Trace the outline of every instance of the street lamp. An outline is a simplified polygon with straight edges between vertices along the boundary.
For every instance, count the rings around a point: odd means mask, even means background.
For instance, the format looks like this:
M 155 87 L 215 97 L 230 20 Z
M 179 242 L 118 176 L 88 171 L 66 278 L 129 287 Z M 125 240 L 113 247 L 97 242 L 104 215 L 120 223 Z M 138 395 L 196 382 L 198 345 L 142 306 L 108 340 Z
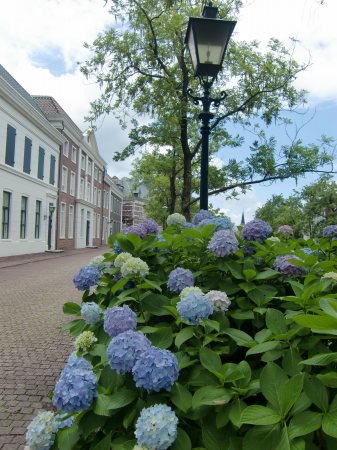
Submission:
M 188 90 L 188 94 L 197 106 L 201 101 L 204 110 L 198 115 L 202 122 L 201 131 L 202 138 L 200 180 L 200 209 L 208 210 L 208 172 L 210 121 L 214 116 L 210 111 L 210 107 L 212 103 L 217 107 L 226 97 L 226 92 L 221 92 L 220 98 L 211 98 L 210 91 L 213 83 L 222 67 L 222 64 L 229 40 L 236 24 L 236 21 L 227 21 L 215 18 L 219 8 L 212 6 L 211 2 L 203 8 L 202 18 L 189 18 L 189 21 L 185 41 L 188 46 L 191 57 L 194 72 L 194 76 L 198 77 L 203 89 L 203 97 L 194 96 L 191 89 Z

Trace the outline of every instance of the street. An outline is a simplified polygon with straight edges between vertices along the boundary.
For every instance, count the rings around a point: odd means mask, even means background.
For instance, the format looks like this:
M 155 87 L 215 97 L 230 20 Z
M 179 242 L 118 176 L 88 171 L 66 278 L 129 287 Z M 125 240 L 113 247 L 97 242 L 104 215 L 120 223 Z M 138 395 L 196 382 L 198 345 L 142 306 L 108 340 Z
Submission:
M 66 301 L 80 301 L 82 294 L 73 287 L 72 277 L 82 266 L 87 265 L 92 258 L 105 252 L 105 247 L 71 253 L 2 268 L 0 268 L 0 450 L 20 450 L 24 447 L 26 427 L 38 410 L 51 408 L 51 402 L 47 396 L 54 386 L 59 373 L 73 348 L 72 340 L 65 334 L 60 333 L 59 326 L 70 318 L 63 315 L 62 306 Z

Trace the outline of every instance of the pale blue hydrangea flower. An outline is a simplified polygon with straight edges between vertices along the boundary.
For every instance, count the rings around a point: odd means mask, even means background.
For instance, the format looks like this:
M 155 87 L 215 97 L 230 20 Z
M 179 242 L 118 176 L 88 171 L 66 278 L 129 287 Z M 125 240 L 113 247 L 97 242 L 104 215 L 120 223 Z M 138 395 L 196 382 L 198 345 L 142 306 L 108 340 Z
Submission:
M 106 310 L 104 321 L 104 329 L 106 333 L 112 337 L 129 330 L 133 330 L 136 328 L 137 318 L 136 314 L 131 310 L 129 306 L 125 305 L 121 307 L 117 306 L 111 307 Z
M 214 217 L 209 219 L 205 219 L 203 220 L 199 223 L 199 227 L 201 227 L 205 225 L 212 224 L 216 226 L 215 231 L 226 230 L 232 230 L 234 226 L 234 225 L 230 218 L 226 216 L 222 217 Z
M 194 285 L 194 278 L 192 273 L 189 269 L 185 269 L 179 267 L 171 271 L 169 275 L 167 284 L 168 288 L 171 292 L 179 293 L 186 287 L 190 287 Z
M 193 292 L 194 292 L 198 293 L 203 294 L 202 290 L 198 287 L 186 287 L 181 291 L 179 295 L 181 299 L 183 298 L 187 295 Z
M 215 312 L 226 312 L 228 309 L 231 303 L 226 293 L 224 292 L 219 291 L 215 290 L 212 290 L 205 294 L 205 296 L 209 302 Z
M 303 252 L 307 255 L 311 255 L 313 253 L 311 249 L 312 248 L 308 248 L 306 247 L 301 249 L 302 251 Z
M 92 325 L 96 324 L 100 319 L 103 312 L 99 305 L 94 302 L 86 302 L 81 305 L 81 316 L 82 318 L 87 324 Z
M 76 288 L 81 291 L 89 290 L 90 288 L 91 287 L 98 284 L 100 277 L 100 272 L 97 267 L 93 266 L 86 266 L 81 268 L 79 272 L 73 277 L 73 281 Z
M 142 227 L 144 227 L 146 231 L 147 234 L 157 234 L 159 230 L 159 225 L 152 219 L 144 219 L 141 223 Z
M 58 431 L 59 429 L 68 428 L 74 424 L 75 418 L 74 416 L 68 417 L 68 414 L 64 413 L 65 414 L 57 414 L 55 417 L 57 427 Z
M 272 227 L 264 221 L 260 219 L 256 219 L 247 223 L 243 228 L 242 235 L 244 239 L 254 241 L 262 242 L 270 235 L 272 231 Z
M 149 268 L 146 262 L 141 259 L 137 257 L 131 257 L 126 260 L 126 262 L 122 265 L 121 269 L 121 273 L 123 277 L 139 277 L 143 278 L 147 276 L 149 272 Z
M 140 332 L 130 330 L 119 334 L 112 339 L 107 349 L 107 355 L 110 367 L 120 373 L 132 372 L 131 371 L 141 353 L 149 349 L 152 345 L 145 335 Z
M 162 389 L 170 391 L 179 374 L 179 368 L 177 359 L 175 355 L 169 351 L 153 347 L 150 347 L 149 349 L 141 354 L 137 360 L 132 370 L 133 378 L 137 387 L 143 388 L 149 392 L 158 392 Z
M 177 428 L 178 420 L 175 414 L 169 406 L 161 404 L 156 404 L 148 408 L 143 409 L 136 423 L 135 435 L 137 440 L 138 445 L 143 446 L 150 450 L 167 450 L 174 442 L 177 436 Z
M 208 250 L 216 256 L 221 257 L 227 256 L 235 253 L 238 249 L 238 242 L 235 235 L 233 231 L 229 230 L 222 230 L 215 232 L 211 240 L 208 245 Z
M 28 445 L 30 450 L 49 450 L 53 444 L 55 439 L 55 435 L 58 428 L 56 423 L 55 418 L 53 413 L 48 411 L 40 411 L 34 418 L 28 426 L 26 434 L 26 441 Z
M 167 217 L 167 221 L 166 221 L 168 226 L 174 225 L 175 226 L 185 226 L 186 222 L 186 218 L 181 214 L 177 213 L 173 213 Z
M 123 252 L 119 254 L 118 255 L 115 259 L 114 264 L 115 267 L 120 268 L 121 268 L 124 263 L 132 256 L 130 253 L 126 252 Z
M 91 259 L 90 263 L 89 261 L 89 266 L 93 266 L 98 268 L 101 272 L 107 265 L 105 262 L 105 259 L 103 255 L 99 255 Z
M 195 228 L 195 227 L 192 223 L 188 222 L 186 222 L 184 226 L 184 228 Z
M 192 220 L 193 225 L 197 225 L 201 222 L 206 219 L 212 219 L 213 217 L 211 213 L 209 211 L 201 209 L 198 213 L 196 213 Z
M 213 308 L 207 299 L 203 294 L 192 292 L 186 296 L 180 301 L 176 305 L 177 310 L 181 318 L 186 322 L 193 325 L 199 325 L 200 321 L 208 318 L 213 312 Z
M 90 406 L 97 393 L 97 382 L 96 377 L 92 371 L 92 367 L 88 362 L 90 369 L 89 371 L 83 363 L 84 358 L 77 358 L 80 360 L 78 364 L 74 363 L 70 364 L 66 364 L 55 387 L 53 395 L 53 405 L 59 410 L 65 411 L 70 413 L 84 410 Z
M 91 365 L 86 359 L 82 357 L 78 357 L 74 351 L 69 357 L 67 362 L 63 369 L 63 373 L 64 372 L 68 370 L 74 371 L 73 370 L 89 371 L 93 370 Z
M 77 351 L 81 350 L 85 352 L 87 352 L 94 343 L 97 342 L 97 339 L 92 331 L 84 331 L 78 336 L 77 337 L 75 341 L 75 347 Z
M 283 274 L 289 276 L 289 277 L 302 275 L 306 272 L 305 268 L 296 265 L 291 263 L 289 260 L 291 259 L 298 260 L 300 261 L 301 259 L 294 255 L 289 254 L 285 255 L 277 256 L 275 260 L 274 267 L 277 270 Z
M 146 237 L 147 233 L 146 228 L 141 224 L 136 224 L 136 225 L 126 228 L 123 232 L 124 235 L 129 235 L 127 234 L 133 233 L 137 235 L 142 239 Z
M 135 445 L 132 450 L 152 450 L 143 446 Z
M 326 226 L 323 230 L 323 237 L 331 238 L 337 238 L 337 225 L 328 225 L 330 226 Z

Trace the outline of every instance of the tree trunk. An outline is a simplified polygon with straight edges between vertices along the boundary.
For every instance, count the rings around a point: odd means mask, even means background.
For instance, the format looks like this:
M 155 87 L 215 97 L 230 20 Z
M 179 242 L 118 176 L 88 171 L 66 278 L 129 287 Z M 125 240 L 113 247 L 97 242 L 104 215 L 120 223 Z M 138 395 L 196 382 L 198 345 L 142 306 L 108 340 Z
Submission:
M 169 210 L 169 214 L 173 214 L 175 211 L 176 202 L 177 198 L 176 187 L 176 152 L 177 151 L 173 150 L 173 154 L 172 167 L 171 174 L 169 178 L 170 192 Z
M 190 218 L 190 202 L 192 187 L 192 159 L 190 155 L 184 154 L 184 162 L 183 181 L 182 196 L 181 207 L 182 213 L 189 222 Z

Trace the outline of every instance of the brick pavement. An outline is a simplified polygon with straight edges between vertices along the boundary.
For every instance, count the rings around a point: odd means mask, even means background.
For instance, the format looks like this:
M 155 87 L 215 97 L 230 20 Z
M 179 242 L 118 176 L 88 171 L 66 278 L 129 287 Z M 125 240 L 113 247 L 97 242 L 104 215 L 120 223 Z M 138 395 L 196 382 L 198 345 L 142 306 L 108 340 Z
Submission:
M 81 300 L 81 293 L 74 289 L 71 279 L 74 274 L 93 257 L 106 252 L 105 247 L 57 254 L 43 254 L 22 258 L 0 258 L 0 450 L 21 450 L 24 446 L 26 426 L 40 409 L 51 409 L 51 403 L 48 397 L 49 392 L 54 386 L 59 373 L 73 348 L 72 340 L 68 335 L 60 333 L 59 326 L 67 320 L 62 311 L 62 304 L 67 300 L 77 301 Z

